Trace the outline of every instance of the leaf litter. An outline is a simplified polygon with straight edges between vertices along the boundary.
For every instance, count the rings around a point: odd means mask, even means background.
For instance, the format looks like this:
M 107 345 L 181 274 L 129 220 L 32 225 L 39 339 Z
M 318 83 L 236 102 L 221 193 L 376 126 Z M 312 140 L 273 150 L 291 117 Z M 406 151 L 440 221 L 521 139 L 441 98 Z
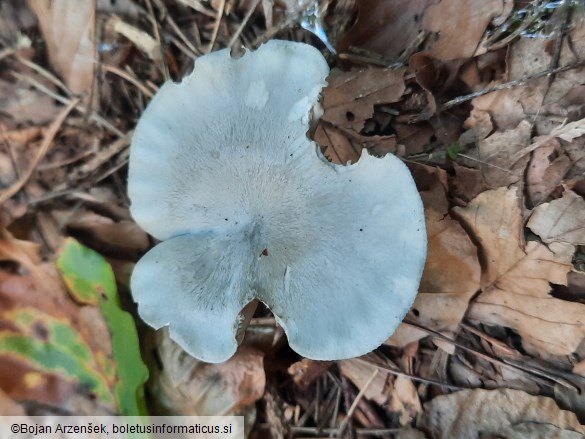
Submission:
M 434 0 L 408 2 L 322 1 L 314 8 L 273 2 L 125 1 L 78 4 L 72 0 L 21 3 L 11 0 L 0 6 L 7 34 L 1 33 L 0 164 L 0 223 L 19 238 L 4 232 L 0 241 L 0 339 L 12 341 L 1 350 L 0 383 L 0 413 L 29 412 L 31 401 L 74 413 L 122 412 L 138 402 L 120 405 L 120 394 L 109 364 L 116 364 L 116 335 L 100 305 L 72 299 L 55 267 L 57 252 L 71 235 L 109 259 L 116 275 L 122 307 L 133 312 L 126 282 L 135 261 L 154 243 L 130 219 L 124 180 L 130 134 L 149 99 L 166 78 L 177 80 L 191 69 L 193 59 L 213 48 L 245 46 L 252 47 L 275 36 L 325 46 L 298 23 L 313 18 L 336 53 L 329 58 L 334 68 L 323 93 L 323 115 L 311 134 L 329 160 L 343 164 L 356 161 L 363 147 L 380 156 L 394 152 L 409 165 L 424 201 L 429 239 L 428 258 L 419 294 L 405 322 L 374 356 L 323 364 L 295 357 L 267 308 L 259 306 L 239 353 L 225 365 L 202 365 L 170 345 L 164 333 L 153 334 L 139 325 L 143 352 L 154 378 L 149 385 L 150 413 L 201 414 L 237 413 L 246 416 L 248 437 L 298 437 L 346 434 L 410 437 L 479 437 L 481 431 L 508 437 L 578 437 L 584 421 L 585 303 L 584 207 L 585 135 L 583 117 L 585 90 L 583 10 L 574 3 Z M 42 359 L 15 355 L 17 343 L 48 346 L 77 365 L 77 369 L 49 370 Z M 140 400 L 139 384 L 127 378 L 141 366 L 126 363 L 123 394 Z M 51 334 L 57 324 L 70 336 L 66 344 Z M 67 348 L 76 345 L 88 354 L 78 359 Z M 54 123 L 67 105 L 72 111 Z

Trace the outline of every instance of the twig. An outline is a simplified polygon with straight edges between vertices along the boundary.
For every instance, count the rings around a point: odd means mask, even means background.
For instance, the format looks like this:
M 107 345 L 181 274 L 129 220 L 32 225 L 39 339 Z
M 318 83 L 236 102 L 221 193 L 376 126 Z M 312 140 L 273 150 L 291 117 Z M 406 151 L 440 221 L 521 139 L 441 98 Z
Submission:
M 145 95 L 150 98 L 154 97 L 154 93 L 141 83 L 137 78 L 133 76 L 121 69 L 117 67 L 106 65 L 105 64 L 101 67 L 107 72 L 112 73 L 124 79 L 134 85 Z
M 75 98 L 69 102 L 69 103 L 51 124 L 45 136 L 37 154 L 28 170 L 10 187 L 0 195 L 0 204 L 5 202 L 22 189 L 22 188 L 30 178 L 41 160 L 43 159 L 51 146 L 56 135 L 70 112 L 79 104 L 80 100 L 79 98 Z
M 221 0 L 217 13 L 217 15 L 212 34 L 206 53 L 212 52 L 214 46 L 218 35 L 226 4 L 226 0 Z
M 133 132 L 129 131 L 125 136 L 115 141 L 95 156 L 82 165 L 74 169 L 72 173 L 68 176 L 68 182 L 60 184 L 52 189 L 52 191 L 34 199 L 29 200 L 29 205 L 43 204 L 56 198 L 71 195 L 76 191 L 71 186 L 73 181 L 79 186 L 79 182 L 83 181 L 94 173 L 98 169 L 105 164 L 112 162 L 112 158 L 117 155 L 112 165 L 106 171 L 95 178 L 96 182 L 100 181 L 117 171 L 127 163 L 129 154 L 128 147 Z
M 520 36 L 522 32 L 532 25 L 540 16 L 540 11 L 537 4 L 537 6 L 533 8 L 529 16 L 523 19 L 520 26 L 513 32 L 509 35 L 503 38 L 502 40 L 491 43 L 488 41 L 486 45 L 488 51 L 494 51 L 506 46 L 516 38 Z M 505 28 L 504 26 L 500 26 L 498 30 L 500 30 L 491 39 L 497 38 Z
M 58 78 L 50 72 L 45 69 L 39 65 L 22 57 L 17 55 L 16 58 L 20 63 L 30 68 L 35 71 L 61 89 L 69 96 L 73 94 L 71 90 Z
M 481 358 L 491 363 L 510 368 L 529 372 L 536 377 L 544 378 L 557 383 L 565 387 L 575 390 L 575 386 L 562 378 L 554 377 L 549 374 L 537 369 L 529 369 L 525 367 L 521 367 L 511 361 L 504 359 L 501 360 L 490 355 L 477 351 L 474 349 L 461 344 L 438 332 L 420 325 L 408 322 L 405 323 L 430 334 L 433 337 L 438 338 L 476 356 Z
M 169 80 L 171 78 L 167 63 L 166 63 L 163 44 L 160 33 L 158 22 L 154 13 L 152 5 L 151 0 L 146 0 L 146 4 L 152 25 L 154 35 L 157 42 L 160 55 L 161 63 L 163 74 L 165 81 Z
M 416 382 L 421 382 L 426 384 L 430 384 L 446 388 L 452 390 L 463 390 L 467 388 L 459 386 L 445 383 L 435 380 L 421 377 L 413 375 L 397 370 L 393 367 L 383 364 L 377 362 L 367 358 L 367 357 L 358 358 L 358 360 L 362 361 L 388 372 L 394 375 L 408 378 Z
M 8 48 L 0 51 L 0 60 L 1 60 L 16 53 L 16 50 L 12 48 Z
M 243 19 L 238 28 L 228 43 L 228 47 L 231 48 L 235 43 L 246 26 L 251 17 L 259 4 L 260 4 L 261 0 L 255 0 L 246 14 Z
M 338 432 L 337 433 L 338 437 L 342 437 L 346 429 L 348 424 L 354 413 L 357 408 L 360 401 L 371 384 L 377 375 L 379 371 L 376 369 L 362 388 L 355 398 L 347 413 L 346 417 L 341 423 L 338 428 Z
M 17 79 L 22 80 L 61 103 L 68 106 L 72 100 L 54 92 L 33 78 L 15 72 L 11 72 L 11 75 Z M 118 129 L 100 115 L 94 112 L 90 112 L 89 118 L 98 124 L 102 126 L 119 137 L 123 137 L 124 133 Z M 79 104 L 75 109 L 85 115 L 87 111 L 87 108 Z
M 554 69 L 549 69 L 525 76 L 518 79 L 490 87 L 465 95 L 457 97 L 438 106 L 437 112 L 446 110 L 474 99 L 481 96 L 498 91 L 513 88 L 522 85 L 528 81 L 556 74 L 583 66 L 585 65 L 585 59 L 562 67 Z M 412 117 L 408 120 L 408 123 L 416 123 L 430 119 L 434 114 L 421 113 Z
M 252 42 L 251 47 L 255 48 L 259 46 L 265 42 L 269 40 L 275 35 L 280 32 L 285 30 L 292 26 L 296 22 L 298 22 L 303 11 L 302 10 L 297 13 L 292 14 L 271 28 L 266 30 L 266 32 L 258 37 Z

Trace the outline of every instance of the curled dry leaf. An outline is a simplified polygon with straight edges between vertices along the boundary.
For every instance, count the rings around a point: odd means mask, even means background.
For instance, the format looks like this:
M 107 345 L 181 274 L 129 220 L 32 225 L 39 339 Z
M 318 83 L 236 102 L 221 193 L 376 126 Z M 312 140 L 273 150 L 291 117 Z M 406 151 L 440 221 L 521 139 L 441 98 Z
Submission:
M 585 245 L 585 200 L 581 197 L 572 191 L 568 190 L 564 193 L 562 198 L 541 205 L 535 208 L 533 213 L 528 222 L 527 226 L 542 239 L 545 243 L 560 242 L 575 245 Z
M 265 387 L 265 375 L 263 367 L 263 354 L 258 350 L 242 345 L 235 355 L 224 363 L 214 364 L 202 362 L 190 356 L 171 340 L 165 328 L 157 333 L 157 350 L 162 370 L 156 372 L 151 384 L 154 393 L 163 409 L 173 415 L 196 416 L 234 415 L 263 396 Z
M 524 348 L 532 354 L 542 357 L 553 355 L 568 355 L 575 351 L 585 336 L 585 305 L 569 302 L 552 297 L 550 283 L 566 285 L 574 247 L 568 244 L 554 243 L 550 248 L 536 242 L 529 242 L 525 247 L 522 242 L 522 220 L 519 197 L 515 188 L 502 188 L 480 194 L 465 208 L 455 208 L 454 210 L 479 246 L 480 256 L 483 265 L 482 292 L 472 304 L 468 316 L 471 320 L 493 325 L 500 325 L 514 329 L 520 334 Z
M 580 439 L 585 433 L 585 427 L 580 425 L 575 415 L 571 412 L 561 410 L 551 398 L 531 395 L 519 390 L 504 389 L 490 390 L 477 389 L 460 391 L 452 394 L 437 397 L 425 405 L 423 414 L 416 427 L 430 431 L 433 438 L 442 439 L 460 438 L 473 439 L 503 437 L 513 439 L 531 438 L 548 439 Z

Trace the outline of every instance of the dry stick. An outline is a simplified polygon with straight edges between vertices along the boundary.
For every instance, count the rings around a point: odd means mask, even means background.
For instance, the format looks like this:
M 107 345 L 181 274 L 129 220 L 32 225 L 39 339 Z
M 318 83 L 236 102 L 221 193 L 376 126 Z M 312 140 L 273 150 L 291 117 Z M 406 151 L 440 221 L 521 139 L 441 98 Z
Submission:
M 81 99 L 77 98 L 70 101 L 70 102 L 51 124 L 37 154 L 28 170 L 10 187 L 0 195 L 0 204 L 4 203 L 19 191 L 26 183 L 32 175 L 39 163 L 45 156 L 49 149 L 56 135 L 69 113 L 77 106 Z
M 230 48 L 233 46 L 245 28 L 248 22 L 259 4 L 260 4 L 261 0 L 255 0 L 246 14 L 237 30 L 229 41 L 228 46 Z
M 11 72 L 11 75 L 17 79 L 25 81 L 40 91 L 46 94 L 64 105 L 69 105 L 72 100 L 54 92 L 33 78 L 15 72 Z M 100 115 L 94 112 L 90 112 L 89 118 L 98 124 L 120 137 L 124 137 L 125 134 L 114 126 Z M 88 108 L 80 105 L 75 109 L 85 114 Z
M 214 46 L 218 35 L 226 4 L 226 0 L 221 0 L 219 8 L 217 12 L 217 15 L 212 34 L 206 53 L 212 52 Z
M 152 6 L 151 0 L 146 0 L 146 3 L 152 25 L 154 35 L 159 47 L 160 54 L 161 58 L 161 62 L 163 74 L 165 81 L 167 81 L 171 78 L 167 63 L 165 57 L 164 49 L 163 48 L 163 44 L 160 33 L 157 20 Z
M 180 44 L 173 38 L 174 44 L 186 54 L 189 58 L 193 59 L 197 57 L 197 52 L 198 52 L 197 48 L 193 45 L 185 35 L 178 26 L 172 17 L 167 13 L 166 20 L 182 42 L 185 47 L 186 48 L 182 48 Z
M 371 359 L 363 358 L 357 358 L 357 360 L 361 361 L 390 373 L 393 375 L 405 377 L 417 382 L 434 385 L 452 390 L 464 390 L 469 388 L 463 387 L 451 384 L 444 383 L 436 380 L 421 377 L 396 370 L 396 369 L 388 365 L 380 363 Z
M 119 155 L 109 169 L 95 178 L 95 182 L 99 182 L 120 169 L 127 163 L 129 154 L 128 147 L 133 132 L 131 129 L 125 136 L 116 140 L 98 154 L 74 170 L 68 177 L 69 182 L 59 184 L 49 192 L 37 198 L 31 199 L 27 202 L 31 205 L 45 203 L 53 199 L 69 195 L 76 196 L 76 191 L 70 187 L 71 182 L 79 182 L 84 180 L 103 165 L 111 161 L 114 156 Z
M 363 397 L 365 393 L 379 372 L 378 369 L 375 369 L 371 376 L 357 395 L 349 409 L 346 417 L 338 427 L 338 434 L 337 432 L 338 437 L 342 437 L 348 424 L 354 413 L 357 408 L 360 401 Z
M 251 47 L 257 47 L 269 40 L 273 37 L 278 33 L 287 29 L 292 26 L 295 22 L 299 21 L 302 11 L 298 13 L 292 14 L 287 18 L 271 28 L 267 29 L 265 33 L 259 36 L 252 42 Z
M 106 71 L 114 74 L 129 82 L 135 86 L 145 95 L 150 98 L 154 97 L 154 93 L 147 88 L 135 77 L 121 69 L 113 66 L 106 65 L 102 65 L 102 69 Z
M 0 60 L 4 59 L 6 57 L 13 55 L 16 51 L 16 50 L 12 48 L 8 48 L 0 51 Z
M 58 78 L 53 74 L 45 69 L 41 66 L 20 56 L 17 55 L 16 58 L 20 63 L 30 68 L 35 71 L 61 89 L 69 96 L 73 94 L 71 90 Z
M 193 51 L 191 50 L 174 36 L 170 36 L 170 42 L 176 46 L 183 54 L 189 58 L 189 59 L 194 60 L 197 58 L 197 54 Z
M 453 99 L 439 106 L 437 111 L 443 111 L 489 93 L 511 88 L 522 85 L 529 80 L 536 79 L 559 73 L 580 67 L 585 66 L 585 59 L 571 64 L 553 69 L 548 69 L 543 71 L 501 84 L 490 87 L 465 95 Z M 419 114 L 411 118 L 407 123 L 414 123 L 424 121 L 430 119 L 434 114 Z
M 534 365 L 525 365 L 521 360 L 517 360 L 513 358 L 507 358 L 503 357 L 502 361 L 511 366 L 534 375 L 540 375 L 548 379 L 561 385 L 565 385 L 573 390 L 578 390 L 570 381 L 566 381 L 559 377 L 558 373 L 548 372 L 544 366 Z M 509 352 L 511 349 L 501 341 L 487 335 L 473 327 L 461 322 L 461 326 L 466 330 L 474 334 L 493 345 L 497 346 L 501 349 L 507 349 Z M 563 376 L 567 376 L 570 372 L 561 371 Z
M 509 35 L 505 37 L 501 40 L 493 43 L 487 42 L 486 46 L 488 51 L 494 51 L 504 47 L 511 43 L 515 39 L 521 35 L 521 33 L 534 23 L 539 17 L 539 13 L 538 8 L 534 8 L 529 16 L 523 19 L 521 25 L 513 32 Z M 504 29 L 501 26 L 500 29 Z
M 414 327 L 428 333 L 433 337 L 441 339 L 463 350 L 481 358 L 491 363 L 497 364 L 501 366 L 506 366 L 513 369 L 518 369 L 527 372 L 531 372 L 536 377 L 545 378 L 573 390 L 578 390 L 573 384 L 561 378 L 552 376 L 545 372 L 535 369 L 527 370 L 526 366 L 522 367 L 505 360 L 501 360 L 486 354 L 480 352 L 461 344 L 438 332 L 420 325 L 405 321 L 406 324 Z

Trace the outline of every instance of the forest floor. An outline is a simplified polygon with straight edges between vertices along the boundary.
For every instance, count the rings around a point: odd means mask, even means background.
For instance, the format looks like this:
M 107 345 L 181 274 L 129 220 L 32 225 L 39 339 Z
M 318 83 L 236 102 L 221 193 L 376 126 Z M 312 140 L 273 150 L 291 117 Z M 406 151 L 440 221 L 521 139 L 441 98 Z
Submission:
M 0 414 L 104 414 L 245 415 L 248 437 L 537 438 L 569 438 L 585 436 L 585 177 L 585 9 L 579 1 L 437 0 L 398 1 L 326 0 L 319 3 L 287 0 L 1 0 L 0 15 Z M 151 98 L 166 80 L 178 81 L 192 70 L 196 58 L 223 48 L 254 48 L 273 38 L 307 42 L 322 51 L 332 69 L 322 100 L 324 112 L 312 135 L 328 160 L 341 164 L 355 163 L 364 147 L 377 156 L 394 153 L 409 166 L 423 200 L 429 240 L 427 262 L 418 297 L 404 322 L 386 343 L 367 356 L 325 363 L 299 357 L 288 345 L 285 335 L 267 308 L 258 309 L 235 356 L 224 364 L 205 364 L 185 354 L 163 330 L 156 332 L 140 321 L 129 290 L 129 278 L 136 261 L 156 243 L 131 219 L 126 184 L 128 159 L 133 129 Z

